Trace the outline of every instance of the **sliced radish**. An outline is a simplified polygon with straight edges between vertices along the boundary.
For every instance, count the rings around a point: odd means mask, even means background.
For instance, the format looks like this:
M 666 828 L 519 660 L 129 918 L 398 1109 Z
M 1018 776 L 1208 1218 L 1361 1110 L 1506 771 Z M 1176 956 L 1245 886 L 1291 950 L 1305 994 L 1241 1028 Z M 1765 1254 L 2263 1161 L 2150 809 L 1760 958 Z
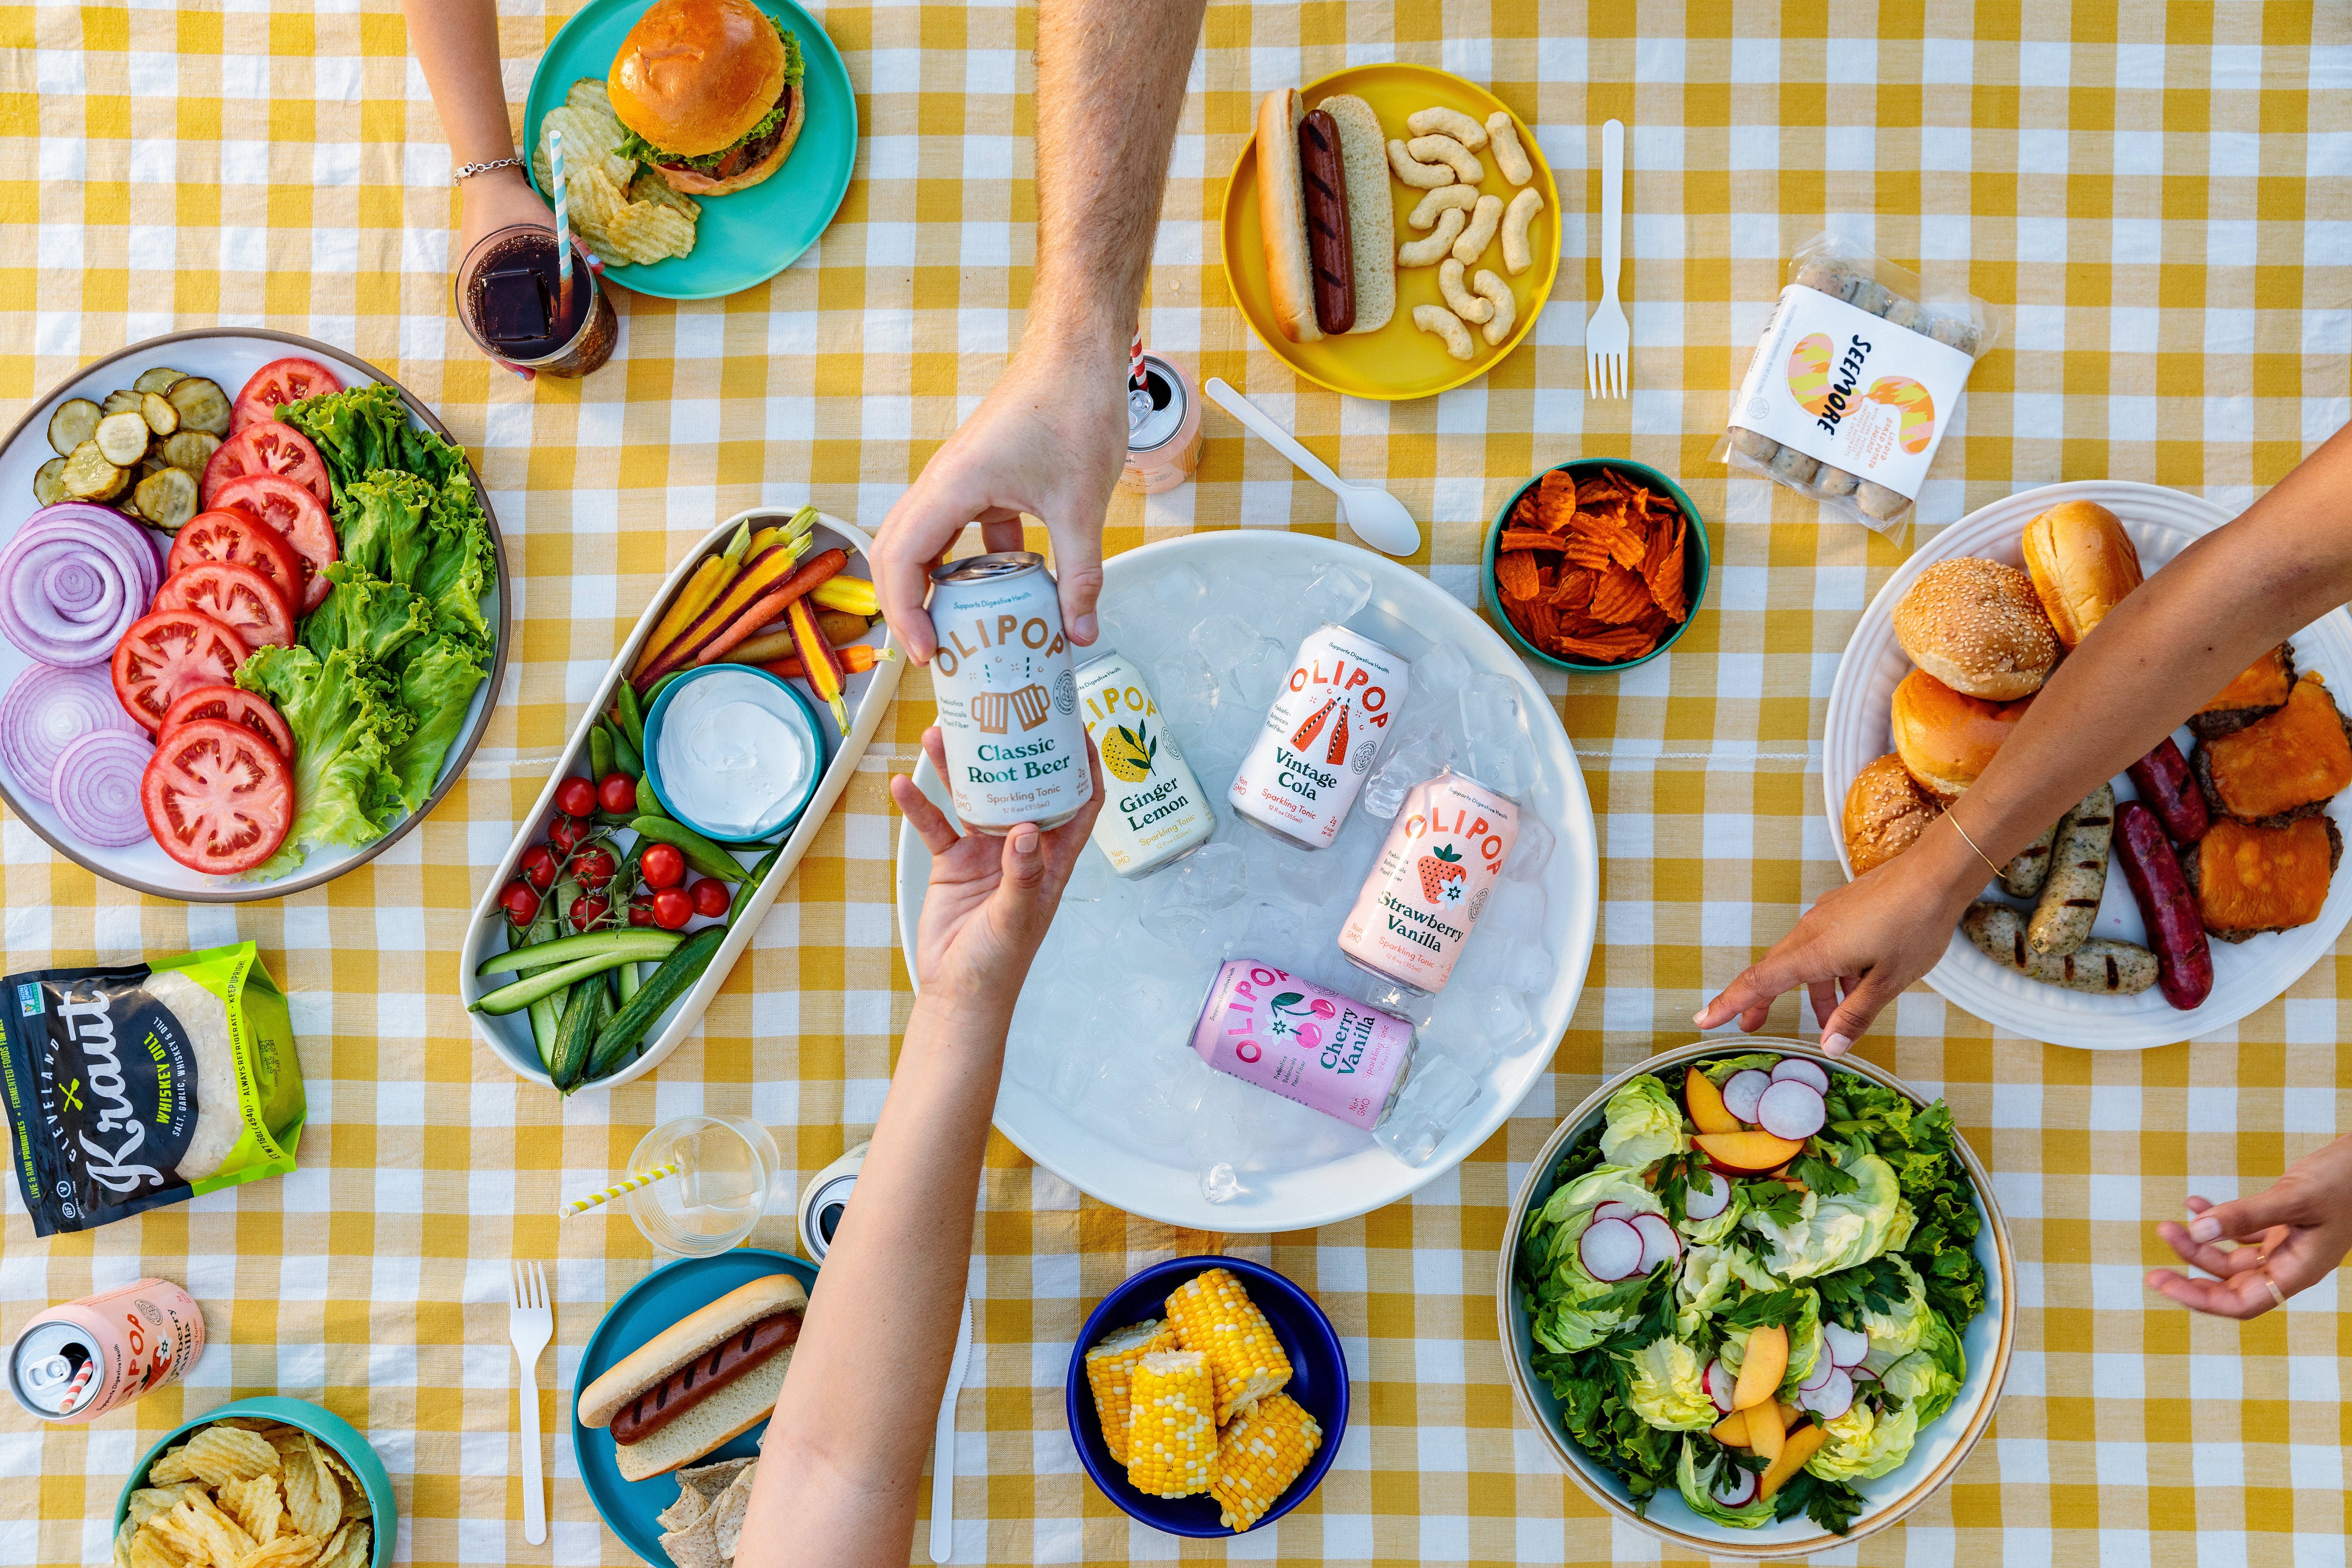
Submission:
M 1826 1121 L 1825 1102 L 1821 1093 L 1809 1084 L 1791 1079 L 1774 1082 L 1759 1100 L 1757 1123 L 1773 1136 L 1800 1142 L 1819 1131 Z
M 1623 1279 L 1639 1271 L 1645 1245 L 1643 1236 L 1626 1221 L 1613 1218 L 1593 1222 L 1585 1231 L 1580 1240 L 1580 1260 L 1586 1272 L 1598 1282 L 1610 1283 Z
M 1629 1203 L 1622 1200 L 1612 1200 L 1601 1204 L 1593 1210 L 1593 1217 L 1596 1222 L 1607 1219 L 1622 1219 L 1630 1222 L 1640 1211 Z
M 1822 1332 L 1834 1363 L 1841 1368 L 1851 1368 L 1859 1364 L 1868 1353 L 1869 1341 L 1866 1331 L 1848 1329 L 1833 1322 L 1822 1324 Z
M 1662 1215 L 1645 1213 L 1637 1215 L 1630 1222 L 1643 1241 L 1637 1272 L 1648 1273 L 1659 1265 L 1679 1258 L 1682 1248 L 1679 1237 L 1672 1226 Z
M 1711 1490 L 1709 1495 L 1718 1505 L 1732 1509 L 1744 1508 L 1753 1501 L 1759 1486 L 1756 1473 L 1734 1467 L 1727 1467 L 1728 1472 Z
M 1831 1376 L 1837 1369 L 1833 1361 L 1825 1356 L 1818 1359 L 1815 1366 L 1805 1382 L 1800 1384 L 1800 1393 L 1816 1392 L 1827 1384 Z
M 1719 1173 L 1708 1171 L 1707 1184 L 1703 1186 L 1694 1183 L 1685 1191 L 1685 1212 L 1687 1218 L 1696 1221 L 1710 1220 L 1720 1215 L 1730 1204 L 1732 1194 L 1731 1186 Z
M 1719 1358 L 1709 1362 L 1703 1379 L 1704 1385 L 1709 1397 L 1718 1410 L 1727 1414 L 1734 1410 L 1733 1400 L 1737 1381 Z
M 1851 1378 L 1842 1370 L 1833 1370 L 1825 1384 L 1818 1389 L 1800 1392 L 1800 1402 L 1802 1407 L 1827 1420 L 1834 1420 L 1843 1415 L 1852 1406 L 1855 1391 Z
M 1742 1121 L 1751 1123 L 1755 1121 L 1759 1100 L 1773 1080 L 1765 1072 L 1756 1069 L 1747 1069 L 1735 1074 L 1722 1085 L 1721 1093 L 1726 1108 Z
M 1858 1392 L 1864 1383 L 1879 1381 L 1878 1374 L 1870 1371 L 1864 1366 L 1858 1365 L 1845 1370 L 1849 1377 L 1856 1386 Z
M 1770 1078 L 1775 1082 L 1793 1080 L 1808 1084 L 1824 1096 L 1829 1089 L 1829 1079 L 1825 1070 L 1815 1062 L 1801 1058 L 1788 1058 L 1780 1060 L 1771 1071 Z

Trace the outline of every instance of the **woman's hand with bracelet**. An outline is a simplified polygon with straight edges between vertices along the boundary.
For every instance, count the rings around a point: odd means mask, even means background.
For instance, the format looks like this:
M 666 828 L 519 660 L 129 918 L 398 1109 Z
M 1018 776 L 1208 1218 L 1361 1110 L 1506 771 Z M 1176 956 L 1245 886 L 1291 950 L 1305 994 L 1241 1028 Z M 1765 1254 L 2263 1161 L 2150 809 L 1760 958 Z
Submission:
M 555 230 L 554 215 L 546 201 L 531 187 L 520 165 L 490 168 L 467 176 L 457 182 L 461 196 L 461 218 L 457 253 L 451 258 L 453 276 L 479 241 L 507 226 L 523 225 Z M 533 371 L 498 361 L 523 379 L 534 379 Z M 600 274 L 604 264 L 591 253 L 587 264 Z

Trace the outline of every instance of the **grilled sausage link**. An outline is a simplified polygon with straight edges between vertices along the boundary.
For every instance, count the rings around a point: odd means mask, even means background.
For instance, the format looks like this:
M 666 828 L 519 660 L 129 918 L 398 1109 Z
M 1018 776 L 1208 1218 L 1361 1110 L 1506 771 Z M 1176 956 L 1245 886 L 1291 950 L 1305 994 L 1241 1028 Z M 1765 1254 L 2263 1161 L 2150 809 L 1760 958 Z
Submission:
M 2141 914 L 2158 963 L 2158 983 L 2168 1002 L 2184 1011 L 2198 1007 L 2211 992 L 2215 968 L 2197 904 L 2189 890 L 2183 868 L 2156 813 L 2139 801 L 2121 803 L 2116 816 L 2116 841 L 2121 866 Z
M 2154 812 L 2170 838 L 2181 843 L 2193 843 L 2202 838 L 2211 824 L 2207 803 L 2175 741 L 2168 735 L 2150 753 L 2126 769 L 2141 800 Z
M 2027 944 L 2024 925 L 2015 909 L 1989 900 L 1972 904 L 1961 921 L 1961 930 L 1978 948 L 2000 964 L 2036 981 L 2082 992 L 2106 994 L 2132 994 L 2147 990 L 2158 979 L 2158 961 L 2147 948 L 2107 939 L 2090 939 L 2070 954 L 2037 955 Z
M 2037 955 L 2058 956 L 2074 952 L 2088 937 L 2104 891 L 2111 845 L 2115 804 L 2113 786 L 2103 783 L 2060 820 L 2050 873 L 2026 931 L 2027 943 Z
M 2033 898 L 2041 892 L 2051 868 L 2051 853 L 2057 828 L 2054 823 L 2009 860 L 2002 868 L 2000 879 L 2003 888 L 2014 897 Z
M 1318 109 L 1304 115 L 1297 132 L 1309 256 L 1318 324 L 1328 334 L 1343 334 L 1352 328 L 1357 311 L 1344 165 L 1336 123 L 1328 112 Z
M 720 1390 L 796 1343 L 803 1319 L 797 1310 L 784 1310 L 758 1321 L 666 1378 L 659 1385 L 646 1390 L 613 1417 L 609 1426 L 616 1443 L 630 1444 L 641 1441 Z

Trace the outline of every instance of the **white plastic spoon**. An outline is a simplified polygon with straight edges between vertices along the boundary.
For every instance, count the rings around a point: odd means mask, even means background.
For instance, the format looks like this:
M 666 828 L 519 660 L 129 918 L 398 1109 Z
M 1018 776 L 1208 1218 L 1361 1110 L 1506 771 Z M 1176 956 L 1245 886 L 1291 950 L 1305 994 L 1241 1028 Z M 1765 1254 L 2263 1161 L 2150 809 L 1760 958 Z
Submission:
M 1421 529 L 1402 503 L 1380 487 L 1342 480 L 1318 458 L 1222 378 L 1212 376 L 1204 383 L 1210 397 L 1239 421 L 1281 452 L 1311 479 L 1337 496 L 1342 519 L 1359 537 L 1377 550 L 1394 556 L 1410 556 L 1421 548 Z

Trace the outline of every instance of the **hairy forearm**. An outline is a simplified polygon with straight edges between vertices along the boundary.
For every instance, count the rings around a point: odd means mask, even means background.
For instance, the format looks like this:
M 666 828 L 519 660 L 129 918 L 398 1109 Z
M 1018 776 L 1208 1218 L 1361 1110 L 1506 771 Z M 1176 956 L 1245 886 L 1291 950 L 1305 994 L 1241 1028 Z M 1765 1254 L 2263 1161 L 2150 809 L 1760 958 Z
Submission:
M 2013 854 L 2092 789 L 2141 758 L 2261 654 L 2352 595 L 2352 429 L 2340 432 L 2240 518 L 2189 547 L 2124 599 L 2063 663 L 2000 751 L 1955 809 L 1961 826 L 1995 862 Z M 1956 876 L 1982 878 L 1983 868 L 1962 846 Z
M 936 991 L 925 991 L 910 1015 L 899 1061 L 853 1198 L 830 1248 L 769 1431 L 739 1557 L 740 1568 L 780 1568 L 786 1563 L 905 1563 L 920 1479 L 943 1389 L 967 1277 L 980 1167 L 1003 1059 L 1010 1004 L 951 1004 Z
M 494 0 L 403 0 L 410 47 L 424 73 L 457 165 L 514 156 L 514 142 L 500 72 L 497 16 Z
M 1147 279 L 1171 146 L 1206 0 L 1039 0 L 1035 59 L 1037 237 L 1036 281 L 1030 307 L 1029 334 L 1123 351 Z

